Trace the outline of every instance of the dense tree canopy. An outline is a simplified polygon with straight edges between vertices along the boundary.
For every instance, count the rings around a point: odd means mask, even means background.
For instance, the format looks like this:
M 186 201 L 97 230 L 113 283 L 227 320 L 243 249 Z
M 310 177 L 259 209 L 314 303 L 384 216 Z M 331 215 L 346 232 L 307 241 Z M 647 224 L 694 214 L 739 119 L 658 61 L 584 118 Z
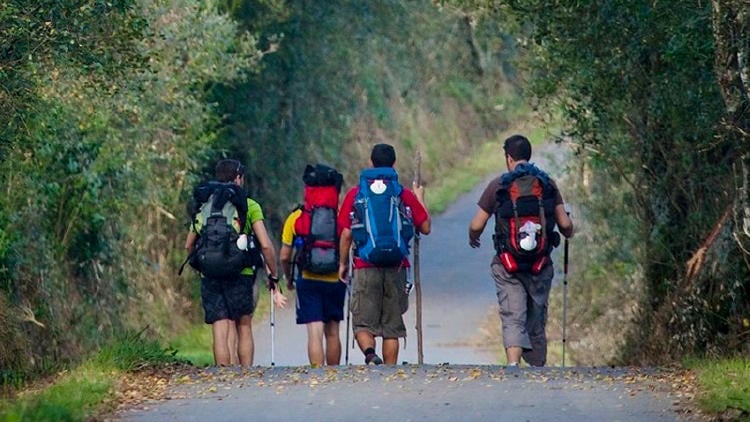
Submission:
M 5 193 L 0 200 L 0 382 L 78 358 L 131 328 L 164 339 L 197 320 L 194 274 L 175 275 L 185 255 L 183 247 L 187 219 L 185 204 L 195 182 L 210 176 L 215 160 L 232 156 L 248 164 L 249 192 L 262 203 L 271 233 L 276 239 L 281 219 L 300 198 L 300 174 L 306 162 L 323 161 L 340 167 L 349 176 L 364 164 L 367 150 L 375 140 L 396 143 L 404 159 L 399 168 L 409 171 L 409 155 L 419 147 L 432 159 L 424 173 L 438 176 L 505 124 L 510 116 L 497 110 L 498 103 L 517 110 L 517 97 L 498 57 L 485 57 L 480 71 L 474 58 L 477 47 L 508 37 L 491 30 L 481 34 L 458 16 L 437 10 L 431 3 L 359 5 L 344 1 L 320 2 L 269 0 L 213 1 L 185 0 L 79 0 L 75 1 L 4 2 L 0 14 L 0 92 L 0 182 Z
M 511 13 L 525 30 L 521 41 L 528 50 L 529 91 L 541 109 L 562 110 L 566 128 L 560 139 L 574 143 L 590 172 L 586 179 L 586 203 L 590 204 L 588 217 L 600 219 L 599 229 L 620 239 L 615 248 L 635 249 L 636 254 L 612 253 L 607 260 L 609 277 L 620 277 L 615 262 L 629 259 L 642 269 L 642 300 L 622 360 L 649 361 L 696 353 L 734 353 L 746 347 L 750 306 L 747 217 L 747 162 L 750 110 L 747 56 L 750 51 L 750 27 L 748 17 L 738 2 L 728 1 L 671 3 L 644 1 L 567 2 L 536 0 L 449 2 L 465 9 L 494 16 Z M 632 224 L 618 215 L 633 216 Z

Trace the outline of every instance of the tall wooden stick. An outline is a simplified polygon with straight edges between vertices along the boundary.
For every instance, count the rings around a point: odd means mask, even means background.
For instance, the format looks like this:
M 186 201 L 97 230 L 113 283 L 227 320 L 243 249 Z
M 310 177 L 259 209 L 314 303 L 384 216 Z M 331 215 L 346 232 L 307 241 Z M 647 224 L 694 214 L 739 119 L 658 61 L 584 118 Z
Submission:
M 418 358 L 418 364 L 424 364 L 423 347 L 422 322 L 422 295 L 420 275 L 419 248 L 420 250 L 420 234 L 415 226 L 415 232 L 413 252 L 414 253 L 413 264 L 414 283 L 416 294 L 416 328 L 417 336 Z M 421 153 L 417 150 L 416 159 L 415 174 L 414 179 L 416 186 L 421 186 Z

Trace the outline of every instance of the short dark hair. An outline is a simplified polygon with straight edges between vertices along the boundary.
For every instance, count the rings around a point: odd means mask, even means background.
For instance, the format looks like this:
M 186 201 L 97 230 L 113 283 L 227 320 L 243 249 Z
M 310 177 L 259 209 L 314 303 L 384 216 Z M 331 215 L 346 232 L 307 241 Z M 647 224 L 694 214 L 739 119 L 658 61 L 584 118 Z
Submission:
M 503 147 L 505 154 L 516 160 L 524 160 L 528 161 L 531 157 L 532 149 L 530 142 L 526 137 L 517 134 L 509 137 L 505 140 Z
M 374 167 L 391 167 L 395 164 L 396 158 L 394 147 L 388 144 L 381 143 L 374 146 L 372 150 L 370 159 Z
M 215 172 L 215 176 L 218 182 L 230 182 L 234 180 L 237 176 L 243 176 L 245 171 L 244 167 L 240 161 L 232 159 L 224 159 L 219 161 L 216 165 Z

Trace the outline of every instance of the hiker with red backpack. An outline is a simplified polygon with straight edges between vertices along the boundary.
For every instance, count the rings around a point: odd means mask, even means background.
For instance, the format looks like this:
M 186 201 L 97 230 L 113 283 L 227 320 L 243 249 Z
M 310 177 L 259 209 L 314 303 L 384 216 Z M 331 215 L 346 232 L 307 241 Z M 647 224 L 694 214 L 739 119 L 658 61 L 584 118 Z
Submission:
M 415 230 L 422 234 L 430 234 L 431 220 L 423 201 L 424 189 L 415 182 L 412 190 L 404 188 L 398 183 L 398 175 L 394 168 L 396 157 L 394 148 L 387 144 L 378 144 L 373 147 L 370 158 L 371 167 L 361 172 L 359 185 L 348 191 L 339 210 L 338 223 L 341 232 L 339 252 L 339 278 L 346 283 L 352 282 L 350 306 L 354 336 L 364 356 L 364 364 L 397 364 L 399 349 L 399 338 L 406 337 L 406 330 L 402 315 L 408 306 L 408 286 L 407 281 L 409 245 Z M 382 337 L 382 359 L 376 352 L 376 337 Z M 353 245 L 353 274 L 349 274 L 349 254 Z
M 512 367 L 518 366 L 522 357 L 530 366 L 545 366 L 547 351 L 546 326 L 548 302 L 554 272 L 550 254 L 560 241 L 560 236 L 555 230 L 555 225 L 566 239 L 573 236 L 573 223 L 568 214 L 561 194 L 552 178 L 530 162 L 532 149 L 529 140 L 521 135 L 513 135 L 505 140 L 503 148 L 508 171 L 488 184 L 478 202 L 478 209 L 469 225 L 469 245 L 473 248 L 480 247 L 480 237 L 490 217 L 495 216 L 495 231 L 493 238 L 496 253 L 492 258 L 491 271 L 495 283 L 499 304 L 503 339 L 508 365 Z
M 339 365 L 341 356 L 341 342 L 339 334 L 339 326 L 344 317 L 344 307 L 346 291 L 346 285 L 340 282 L 338 275 L 339 241 L 336 223 L 340 193 L 344 177 L 333 168 L 320 164 L 306 166 L 302 179 L 304 183 L 304 203 L 292 212 L 285 221 L 282 232 L 282 244 L 280 252 L 280 261 L 289 289 L 296 289 L 296 323 L 307 327 L 307 351 L 310 364 L 314 367 Z
M 257 291 L 254 287 L 257 268 L 264 266 L 268 274 L 268 285 L 277 306 L 285 307 L 286 299 L 277 287 L 278 278 L 275 249 L 266 231 L 262 209 L 258 203 L 247 196 L 243 188 L 245 177 L 245 167 L 237 160 L 225 159 L 217 163 L 215 173 L 216 180 L 199 186 L 194 190 L 195 214 L 185 244 L 190 265 L 201 273 L 201 294 L 205 323 L 212 326 L 214 360 L 217 366 L 227 366 L 239 363 L 245 367 L 253 366 L 254 348 L 252 329 L 252 318 L 257 302 Z

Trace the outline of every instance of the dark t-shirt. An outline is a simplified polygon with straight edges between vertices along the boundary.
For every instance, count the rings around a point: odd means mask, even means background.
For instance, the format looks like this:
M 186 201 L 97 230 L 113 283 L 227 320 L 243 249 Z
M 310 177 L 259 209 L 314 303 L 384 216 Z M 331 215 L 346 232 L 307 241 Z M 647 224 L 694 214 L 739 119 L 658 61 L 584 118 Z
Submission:
M 498 176 L 489 182 L 477 203 L 479 207 L 490 215 L 494 215 L 497 207 L 496 193 L 500 186 L 500 182 L 501 176 Z M 554 192 L 556 205 L 563 204 L 563 199 L 553 179 L 549 178 L 549 182 Z

